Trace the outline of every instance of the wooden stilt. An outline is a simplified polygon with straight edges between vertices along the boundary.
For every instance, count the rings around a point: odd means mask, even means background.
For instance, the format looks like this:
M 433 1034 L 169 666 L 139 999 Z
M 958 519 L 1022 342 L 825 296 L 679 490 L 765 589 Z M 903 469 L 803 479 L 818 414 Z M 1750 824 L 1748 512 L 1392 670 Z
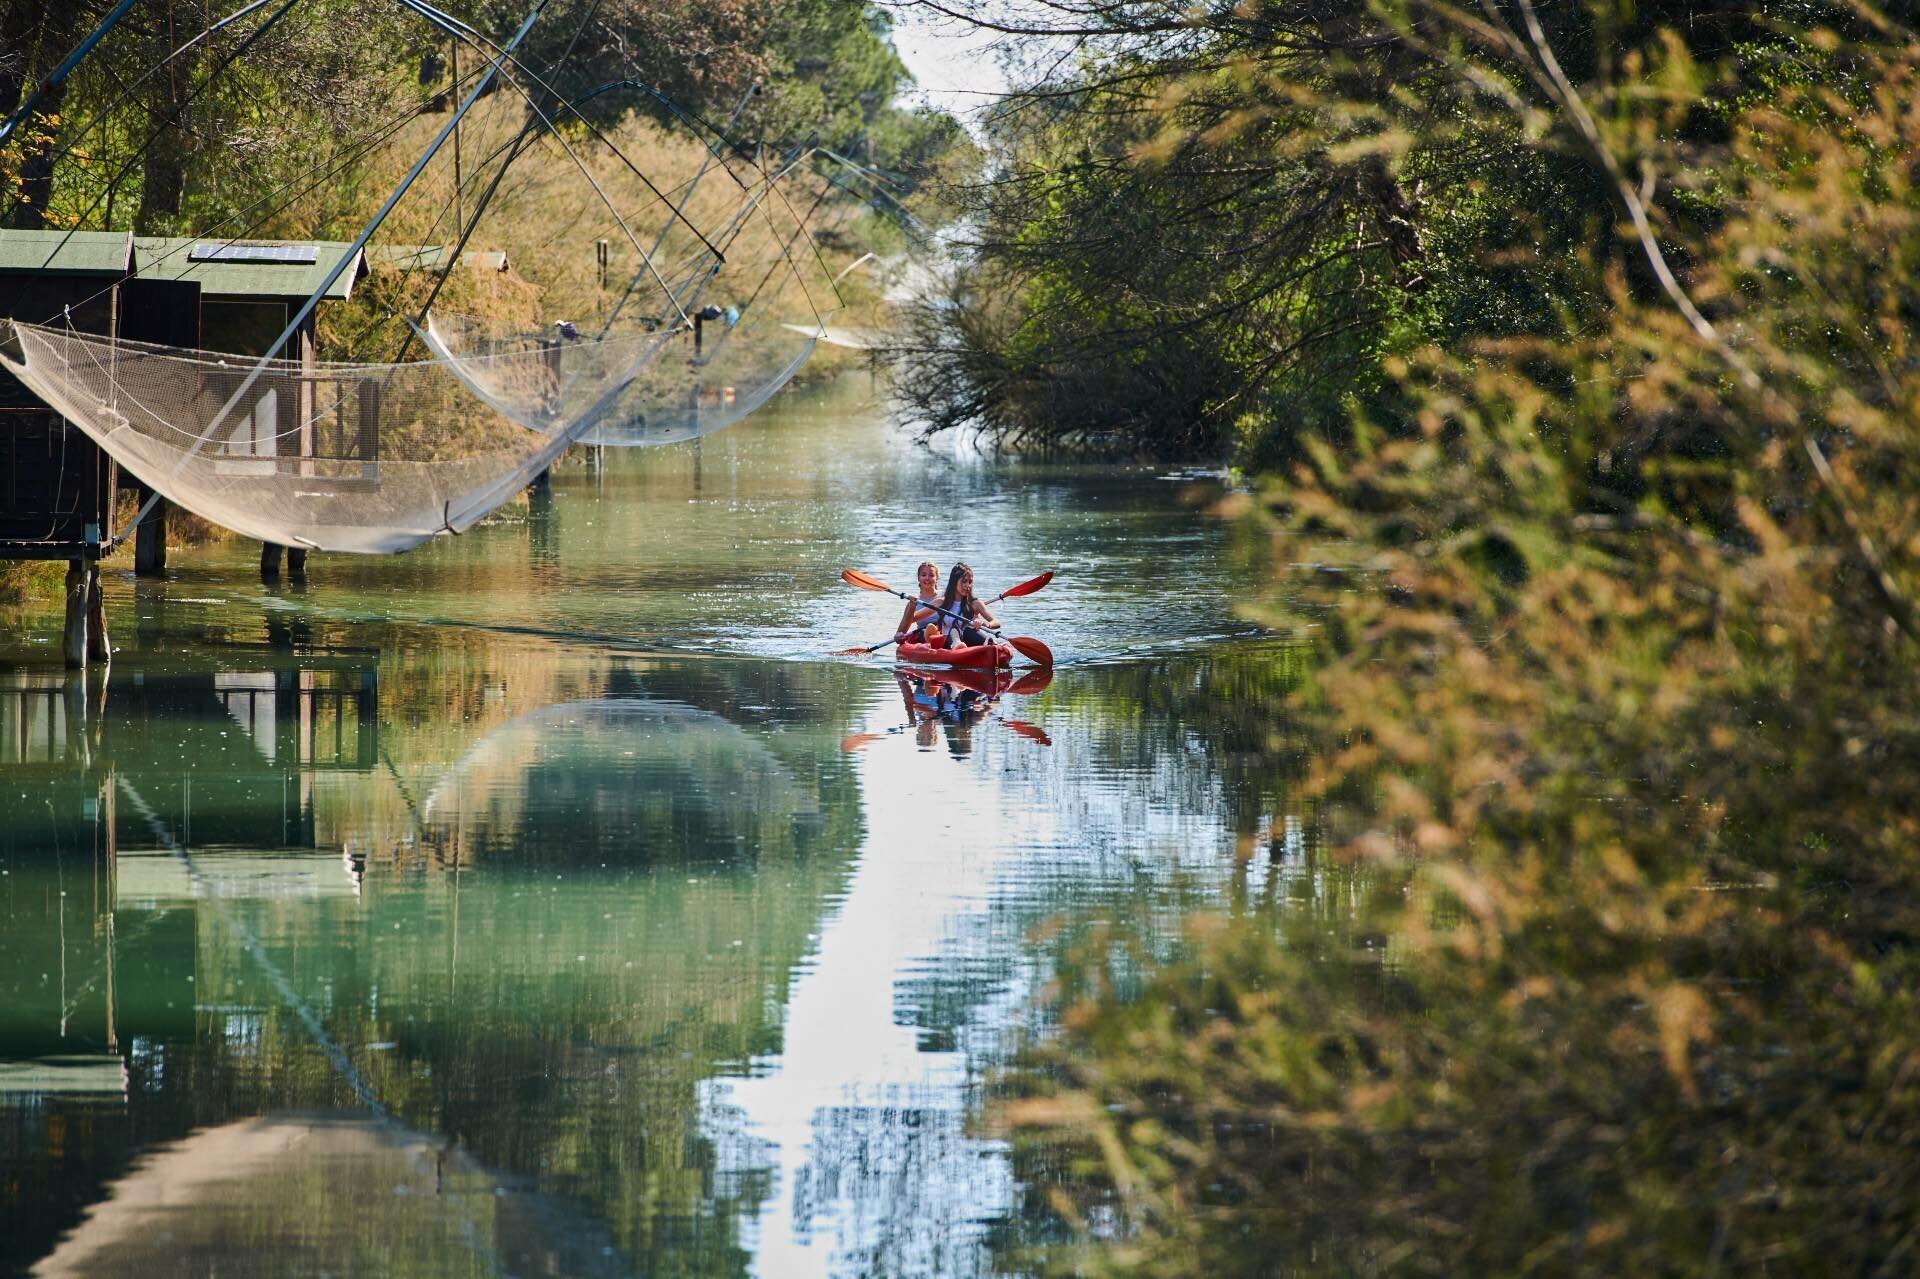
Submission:
M 87 650 L 89 660 L 105 662 L 111 658 L 112 648 L 104 617 L 104 600 L 98 563 L 93 561 L 86 566 L 87 616 Z
M 283 549 L 280 545 L 264 541 L 261 548 L 260 565 L 260 573 L 263 580 L 279 580 L 281 568 L 281 556 Z
M 134 566 L 136 575 L 143 577 L 163 576 L 166 563 L 166 516 L 169 504 L 163 499 L 158 501 L 136 528 Z M 143 487 L 136 491 L 139 500 L 144 502 L 151 491 Z
M 97 752 L 103 747 L 104 719 L 109 681 L 104 670 L 99 673 L 99 678 L 89 680 L 88 707 L 88 720 L 91 750 Z
M 290 577 L 296 581 L 305 581 L 308 550 L 304 548 L 290 547 L 287 551 L 287 570 Z
M 551 469 L 550 467 L 538 473 L 528 485 L 528 492 L 536 494 L 546 494 L 551 492 Z
M 62 649 L 64 665 L 71 669 L 85 668 L 88 651 L 87 620 L 89 603 L 85 562 L 79 559 L 69 560 L 65 594 L 65 612 Z
M 62 692 L 65 727 L 65 756 L 83 767 L 90 766 L 91 758 L 87 693 L 88 678 L 84 672 L 77 672 L 66 675 Z

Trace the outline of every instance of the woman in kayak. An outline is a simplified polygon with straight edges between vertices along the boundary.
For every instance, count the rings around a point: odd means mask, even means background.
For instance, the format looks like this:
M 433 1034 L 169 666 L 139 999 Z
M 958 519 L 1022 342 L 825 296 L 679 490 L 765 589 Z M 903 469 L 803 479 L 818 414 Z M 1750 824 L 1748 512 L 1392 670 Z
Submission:
M 950 646 L 987 644 L 996 638 L 985 633 L 981 627 L 999 628 L 999 621 L 975 596 L 972 570 L 965 563 L 956 563 L 951 570 L 940 607 L 945 611 L 935 617 Z
M 922 638 L 917 632 L 924 626 L 933 626 L 939 622 L 938 615 L 931 612 L 931 606 L 939 602 L 939 580 L 937 566 L 931 562 L 922 562 L 917 569 L 917 598 L 906 603 L 895 641 Z

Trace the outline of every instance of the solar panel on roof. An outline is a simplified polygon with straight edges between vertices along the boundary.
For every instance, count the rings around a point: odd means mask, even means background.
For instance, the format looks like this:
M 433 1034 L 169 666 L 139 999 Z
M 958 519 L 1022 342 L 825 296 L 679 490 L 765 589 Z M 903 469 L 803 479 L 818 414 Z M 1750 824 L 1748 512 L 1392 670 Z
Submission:
M 311 245 L 294 245 L 239 242 L 201 242 L 193 245 L 189 254 L 190 261 L 209 261 L 311 265 L 317 263 L 318 249 Z

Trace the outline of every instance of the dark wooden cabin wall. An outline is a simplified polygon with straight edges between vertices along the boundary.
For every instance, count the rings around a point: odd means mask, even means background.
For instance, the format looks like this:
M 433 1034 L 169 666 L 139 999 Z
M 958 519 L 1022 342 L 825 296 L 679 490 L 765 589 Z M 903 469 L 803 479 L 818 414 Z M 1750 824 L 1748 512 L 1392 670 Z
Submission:
M 0 558 L 80 558 L 96 554 L 98 541 L 108 535 L 118 478 L 116 465 L 87 435 L 69 424 L 16 379 L 0 369 L 0 535 Z M 0 275 L 0 316 L 45 324 L 70 325 L 76 330 L 104 335 L 114 331 L 118 297 L 114 284 L 97 276 Z

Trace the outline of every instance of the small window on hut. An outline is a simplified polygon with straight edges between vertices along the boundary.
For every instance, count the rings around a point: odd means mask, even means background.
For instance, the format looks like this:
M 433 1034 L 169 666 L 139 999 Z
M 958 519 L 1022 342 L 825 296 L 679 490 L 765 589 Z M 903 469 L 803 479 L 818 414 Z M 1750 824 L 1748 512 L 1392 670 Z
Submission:
M 285 328 L 289 315 L 287 303 L 278 301 L 216 301 L 203 299 L 201 309 L 201 340 L 205 350 L 245 355 L 263 355 Z

